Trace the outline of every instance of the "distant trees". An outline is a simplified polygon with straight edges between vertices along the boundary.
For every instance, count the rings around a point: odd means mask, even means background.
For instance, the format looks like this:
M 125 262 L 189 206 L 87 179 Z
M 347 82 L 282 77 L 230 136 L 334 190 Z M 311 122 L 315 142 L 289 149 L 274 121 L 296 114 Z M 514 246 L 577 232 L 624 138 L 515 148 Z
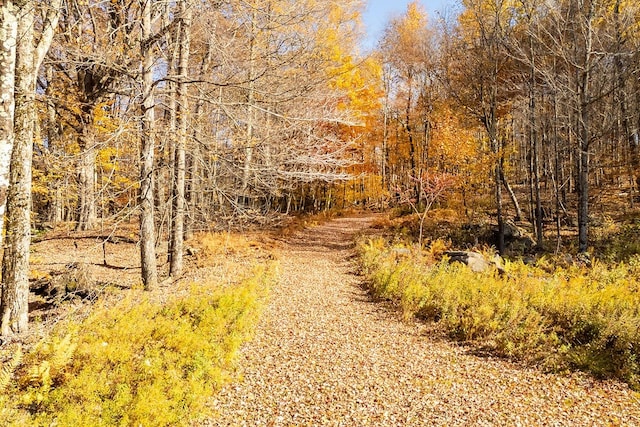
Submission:
M 589 247 L 589 228 L 592 202 L 595 196 L 591 186 L 630 184 L 632 191 L 636 191 L 633 179 L 622 179 L 632 167 L 634 160 L 633 147 L 637 126 L 628 126 L 632 122 L 638 123 L 636 112 L 628 110 L 629 98 L 637 99 L 637 87 L 633 84 L 637 70 L 638 6 L 634 3 L 617 1 L 568 0 L 556 3 L 528 0 L 521 0 L 517 5 L 513 35 L 503 43 L 519 65 L 513 79 L 517 97 L 514 112 L 516 126 L 526 130 L 528 145 L 520 145 L 528 151 L 530 180 L 532 188 L 532 217 L 541 238 L 544 213 L 540 202 L 541 182 L 551 182 L 552 198 L 556 200 L 556 216 L 559 220 L 566 212 L 567 194 L 575 190 L 577 194 L 577 217 L 579 250 L 584 253 Z M 528 111 L 525 115 L 522 109 L 526 103 Z
M 141 249 L 144 285 L 152 289 L 158 281 L 155 248 L 160 238 L 169 238 L 170 275 L 178 277 L 182 270 L 183 239 L 190 231 L 210 227 L 216 222 L 243 222 L 304 206 L 304 192 L 348 178 L 346 168 L 360 158 L 353 155 L 356 133 L 346 130 L 362 124 L 362 117 L 356 112 L 361 82 L 352 80 L 360 66 L 354 56 L 359 0 L 337 4 L 328 1 L 296 2 L 266 0 L 214 2 L 100 1 L 78 2 L 74 0 L 52 5 L 59 14 L 60 24 L 43 67 L 38 67 L 37 118 L 32 120 L 36 134 L 23 133 L 28 147 L 34 146 L 33 183 L 35 222 L 74 221 L 77 231 L 90 231 L 113 220 L 126 219 L 139 210 L 141 217 Z M 36 39 L 41 38 L 48 18 L 45 9 L 35 11 Z M 14 212 L 25 212 L 25 200 Z M 22 162 L 23 171 L 31 170 L 30 163 Z
M 416 1 L 408 5 L 406 14 L 391 21 L 380 44 L 380 48 L 385 66 L 386 78 L 390 83 L 388 90 L 390 102 L 386 106 L 385 114 L 388 120 L 385 126 L 395 130 L 392 132 L 394 151 L 389 171 L 391 177 L 383 179 L 401 185 L 411 182 L 415 183 L 414 193 L 420 205 L 422 194 L 420 180 L 410 181 L 409 176 L 420 177 L 427 166 L 432 128 L 432 115 L 435 99 L 438 95 L 434 87 L 435 79 L 434 46 L 427 20 L 426 14 Z
M 513 202 L 516 218 L 522 217 L 518 200 L 510 182 L 526 186 L 529 204 L 528 216 L 533 224 L 538 244 L 543 245 L 545 223 L 553 216 L 556 220 L 557 239 L 560 239 L 560 222 L 571 221 L 569 206 L 574 203 L 578 235 L 578 249 L 583 252 L 589 248 L 589 226 L 594 199 L 609 185 L 629 187 L 637 197 L 637 174 L 639 138 L 638 102 L 640 98 L 637 86 L 639 9 L 635 2 L 582 0 L 547 1 L 543 0 L 464 0 L 456 23 L 442 25 L 425 59 L 416 63 L 432 78 L 430 84 L 419 84 L 431 106 L 416 113 L 418 118 L 431 122 L 430 140 L 425 146 L 438 148 L 454 124 L 458 135 L 475 134 L 476 145 L 464 150 L 483 168 L 473 168 L 459 163 L 460 158 L 450 152 L 436 163 L 432 153 L 420 161 L 423 168 L 438 168 L 477 178 L 465 180 L 480 189 L 487 181 L 482 175 L 491 172 L 499 236 L 497 246 L 502 250 L 506 207 L 503 202 L 503 189 Z M 399 47 L 389 49 L 390 41 L 401 38 L 398 23 L 415 15 L 415 5 L 410 5 L 405 16 L 391 21 L 380 48 L 386 55 L 385 105 L 379 126 L 385 131 L 379 140 L 384 152 L 394 153 L 387 159 L 393 164 L 393 155 L 408 154 L 405 170 L 413 170 L 410 144 L 404 149 L 394 139 L 389 106 L 401 99 L 412 99 L 406 77 L 400 78 L 397 65 L 406 54 Z M 428 33 L 424 19 L 417 31 L 410 31 L 412 37 Z M 459 189 L 465 206 L 469 188 L 462 180 Z M 385 164 L 378 170 L 384 175 L 394 168 Z M 410 45 L 415 50 L 420 44 L 415 38 Z M 556 200 L 551 207 L 545 200 Z M 394 135 L 407 131 L 405 126 Z M 406 136 L 409 144 L 414 136 Z M 411 124 L 403 113 L 404 122 Z

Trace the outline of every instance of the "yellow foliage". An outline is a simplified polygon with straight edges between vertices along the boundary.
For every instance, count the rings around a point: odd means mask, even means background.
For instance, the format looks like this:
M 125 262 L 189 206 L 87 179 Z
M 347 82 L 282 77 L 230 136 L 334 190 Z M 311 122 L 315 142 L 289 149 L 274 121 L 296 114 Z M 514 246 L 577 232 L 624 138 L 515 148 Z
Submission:
M 13 352 L 11 358 L 3 363 L 0 363 L 0 393 L 4 392 L 9 384 L 13 376 L 16 369 L 22 362 L 23 356 L 23 352 L 21 347 L 17 347 Z
M 160 426 L 186 425 L 204 414 L 206 401 L 224 382 L 228 381 L 240 344 L 250 337 L 274 273 L 271 266 L 258 268 L 240 283 L 223 289 L 215 282 L 195 284 L 174 291 L 167 301 L 162 302 L 139 290 L 130 291 L 127 297 L 115 304 L 106 300 L 99 302 L 89 317 L 80 323 L 61 324 L 51 337 L 38 344 L 24 359 L 17 382 L 0 391 L 0 404 L 12 403 L 0 410 L 0 425 L 67 426 L 89 425 L 96 426 L 131 425 Z M 20 363 L 18 355 L 0 370 L 0 386 Z
M 447 246 L 438 240 L 422 255 L 414 252 L 404 260 L 397 257 L 398 250 L 374 243 L 360 245 L 361 261 L 373 292 L 380 296 L 397 301 L 406 317 L 418 316 L 438 322 L 456 339 L 476 341 L 502 355 L 540 362 L 549 367 L 585 369 L 599 376 L 614 376 L 624 380 L 634 387 L 640 387 L 640 297 L 636 284 L 640 276 L 640 266 L 633 263 L 607 266 L 597 263 L 589 270 L 574 266 L 556 269 L 550 274 L 543 267 L 527 266 L 520 262 L 505 262 L 506 274 L 499 275 L 495 270 L 477 274 L 461 263 L 448 264 L 447 260 L 434 264 L 428 261 Z
M 317 31 L 315 37 L 321 56 L 326 63 L 324 68 L 330 80 L 330 87 L 344 93 L 344 97 L 337 107 L 343 110 L 348 109 L 354 114 L 355 118 L 364 124 L 366 117 L 373 114 L 379 108 L 382 91 L 381 84 L 382 67 L 376 57 L 370 57 L 363 60 L 355 56 L 356 46 L 356 37 L 360 23 L 360 11 L 356 8 L 332 1 L 326 22 Z

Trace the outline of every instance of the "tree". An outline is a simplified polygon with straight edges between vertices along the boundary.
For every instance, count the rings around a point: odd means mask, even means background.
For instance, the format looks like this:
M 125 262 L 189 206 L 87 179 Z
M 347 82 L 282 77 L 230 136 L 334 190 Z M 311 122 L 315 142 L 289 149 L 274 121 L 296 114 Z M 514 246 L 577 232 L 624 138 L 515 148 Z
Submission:
M 418 244 L 422 247 L 424 223 L 429 212 L 434 204 L 440 200 L 451 190 L 455 183 L 455 178 L 449 174 L 445 173 L 440 173 L 424 172 L 422 176 L 418 177 L 411 177 L 411 180 L 420 181 L 418 186 L 422 193 L 420 197 L 414 197 L 411 193 L 411 189 L 403 191 L 399 189 L 401 196 L 401 203 L 405 203 L 411 206 L 412 210 L 418 215 L 420 220 L 419 225 L 419 231 Z M 423 200 L 424 206 L 418 205 L 418 200 Z
M 90 230 L 97 226 L 98 210 L 96 171 L 96 156 L 100 147 L 96 122 L 97 110 L 103 107 L 105 101 L 112 99 L 115 92 L 125 92 L 125 88 L 117 87 L 132 79 L 138 58 L 129 54 L 135 48 L 136 14 L 136 2 L 117 0 L 108 2 L 96 1 L 69 0 L 64 2 L 59 31 L 54 42 L 56 48 L 51 50 L 48 60 L 54 68 L 54 83 L 58 95 L 49 99 L 55 103 L 59 119 L 75 131 L 77 186 L 77 231 Z
M 18 20 L 17 15 L 18 9 L 11 0 L 0 3 L 0 230 L 4 230 L 4 220 L 8 190 L 11 155 L 15 138 L 14 129 L 15 97 L 14 92 L 15 86 L 16 52 Z M 2 327 L 0 335 L 8 335 L 10 331 L 10 321 L 16 321 L 12 317 L 10 301 L 3 294 L 0 300 L 0 323 Z M 4 238 L 0 237 L 0 241 L 2 244 Z
M 633 57 L 637 52 L 629 51 L 620 38 L 624 33 L 633 39 L 638 22 L 631 18 L 638 7 L 629 4 L 622 14 L 621 3 L 616 1 L 566 0 L 555 5 L 550 5 L 541 11 L 543 18 L 534 34 L 536 42 L 546 48 L 535 68 L 548 91 L 554 94 L 554 104 L 559 104 L 563 117 L 555 117 L 563 121 L 555 126 L 566 129 L 573 162 L 573 174 L 576 178 L 578 230 L 578 250 L 585 253 L 589 246 L 590 201 L 592 193 L 592 164 L 594 160 L 604 165 L 605 154 L 600 147 L 605 136 L 613 134 L 621 122 L 627 135 L 633 134 L 625 123 L 627 114 L 622 112 L 623 119 L 617 119 L 621 114 L 602 114 L 606 111 L 620 110 L 620 104 L 626 104 L 626 95 L 621 98 L 616 108 L 610 108 L 616 96 L 624 95 L 625 88 L 624 79 L 630 77 L 638 68 L 630 63 L 627 76 L 621 71 L 620 58 Z
M 494 160 L 493 172 L 496 209 L 496 217 L 498 225 L 498 251 L 503 254 L 505 247 L 504 211 L 502 189 L 505 184 L 504 163 L 504 139 L 501 135 L 500 122 L 507 110 L 505 106 L 509 97 L 508 73 L 511 68 L 510 59 L 504 48 L 504 39 L 509 36 L 505 31 L 509 28 L 508 23 L 512 17 L 513 10 L 507 0 L 464 0 L 465 11 L 459 17 L 458 34 L 454 42 L 449 45 L 451 55 L 447 65 L 447 82 L 451 96 L 481 123 L 485 130 Z
M 177 83 L 177 93 L 178 99 L 176 115 L 177 119 L 177 142 L 175 150 L 174 169 L 175 178 L 174 183 L 175 188 L 174 193 L 175 200 L 172 222 L 173 223 L 171 239 L 170 272 L 171 276 L 177 277 L 181 274 L 183 266 L 183 255 L 186 201 L 185 193 L 186 189 L 186 147 L 188 135 L 189 102 L 187 82 L 189 71 L 189 62 L 191 39 L 191 27 L 192 11 L 186 0 L 179 0 L 178 5 L 178 19 L 180 19 L 180 27 L 178 40 L 179 52 Z
M 18 19 L 17 14 L 18 10 L 13 1 L 8 0 L 0 4 L 0 48 L 0 230 L 4 230 L 4 220 L 9 182 L 9 175 L 11 155 L 15 138 L 14 125 L 15 99 L 14 95 L 15 83 L 16 51 Z M 0 244 L 4 237 L 0 236 Z
M 153 176 L 155 139 L 154 131 L 155 117 L 155 104 L 153 79 L 154 65 L 153 47 L 152 43 L 153 37 L 153 24 L 154 16 L 152 10 L 152 0 L 141 0 L 141 14 L 140 53 L 142 60 L 142 87 L 141 110 L 143 114 L 142 119 L 140 173 L 140 234 L 141 268 L 142 279 L 145 290 L 154 290 L 157 286 L 158 278 L 155 245 L 154 192 Z
M 409 4 L 404 15 L 391 21 L 381 42 L 381 49 L 389 76 L 393 84 L 389 95 L 393 97 L 394 110 L 391 115 L 403 136 L 402 141 L 397 139 L 395 148 L 396 154 L 407 155 L 408 162 L 407 176 L 420 176 L 427 166 L 428 150 L 432 130 L 431 115 L 435 92 L 434 88 L 436 69 L 433 61 L 434 51 L 432 44 L 432 36 L 427 25 L 427 15 L 415 0 Z M 414 193 L 419 200 L 422 196 L 419 180 L 414 180 Z M 405 165 L 399 165 L 402 171 Z
M 1 319 L 0 333 L 6 336 L 9 332 L 18 333 L 25 332 L 28 326 L 29 262 L 29 252 L 31 237 L 31 194 L 32 162 L 35 126 L 37 119 L 35 100 L 37 75 L 45 55 L 50 46 L 60 13 L 61 0 L 54 0 L 46 11 L 43 27 L 35 45 L 35 17 L 36 1 L 31 1 L 24 4 L 19 15 L 18 28 L 19 41 L 17 48 L 15 86 L 15 118 L 14 122 L 15 140 L 11 158 L 10 183 L 7 204 L 7 240 L 3 256 L 2 279 L 2 296 L 0 305 Z

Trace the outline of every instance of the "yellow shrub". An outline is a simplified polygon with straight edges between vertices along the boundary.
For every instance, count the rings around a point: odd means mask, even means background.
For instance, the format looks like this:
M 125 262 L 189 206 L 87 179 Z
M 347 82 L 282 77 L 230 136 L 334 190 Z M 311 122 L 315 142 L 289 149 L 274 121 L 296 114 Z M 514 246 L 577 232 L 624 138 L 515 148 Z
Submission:
M 639 262 L 607 266 L 597 263 L 589 270 L 573 266 L 548 273 L 544 259 L 541 267 L 527 266 L 521 262 L 505 263 L 506 274 L 501 275 L 494 271 L 474 273 L 464 265 L 457 263 L 450 265 L 445 261 L 432 265 L 433 252 L 440 251 L 443 244 L 436 241 L 425 252 L 425 256 L 413 253 L 411 259 L 401 262 L 395 261 L 393 249 L 385 248 L 379 241 L 360 245 L 361 262 L 373 294 L 397 301 L 405 317 L 415 316 L 440 322 L 453 338 L 476 341 L 502 355 L 540 362 L 547 366 L 556 368 L 571 367 L 587 370 L 599 376 L 615 376 L 625 380 L 635 387 L 640 387 L 640 294 L 638 287 Z
M 51 338 L 39 344 L 25 358 L 25 373 L 13 388 L 5 390 L 6 395 L 20 396 L 19 406 L 12 411 L 0 411 L 0 424 L 76 426 L 80 425 L 103 426 L 126 425 L 165 426 L 183 425 L 203 414 L 206 400 L 228 379 L 240 344 L 249 338 L 257 320 L 261 304 L 273 275 L 273 268 L 262 268 L 239 284 L 221 289 L 214 283 L 191 285 L 188 294 L 177 292 L 163 303 L 141 291 L 131 291 L 127 298 L 115 304 L 100 303 L 90 316 L 80 324 L 62 325 Z M 6 396 L 0 394 L 0 402 Z

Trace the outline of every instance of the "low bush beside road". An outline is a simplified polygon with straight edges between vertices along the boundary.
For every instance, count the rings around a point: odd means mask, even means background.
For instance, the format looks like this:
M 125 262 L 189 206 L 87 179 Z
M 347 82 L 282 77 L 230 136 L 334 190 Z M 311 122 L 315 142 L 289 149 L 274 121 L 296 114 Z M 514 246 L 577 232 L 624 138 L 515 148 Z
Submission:
M 586 370 L 599 377 L 616 377 L 624 380 L 637 390 L 640 385 L 640 257 L 633 258 L 627 262 L 607 265 L 596 262 L 589 268 L 571 263 L 551 268 L 549 261 L 542 258 L 534 265 L 525 265 L 522 261 L 504 262 L 504 275 L 493 269 L 478 273 L 459 263 L 450 263 L 446 256 L 442 257 L 443 242 L 436 241 L 426 250 L 399 248 L 386 244 L 382 238 L 361 243 L 359 247 L 362 267 L 372 295 L 395 302 L 407 318 L 417 317 L 440 324 L 450 337 L 475 344 L 498 355 L 538 363 L 552 370 L 577 369 Z

